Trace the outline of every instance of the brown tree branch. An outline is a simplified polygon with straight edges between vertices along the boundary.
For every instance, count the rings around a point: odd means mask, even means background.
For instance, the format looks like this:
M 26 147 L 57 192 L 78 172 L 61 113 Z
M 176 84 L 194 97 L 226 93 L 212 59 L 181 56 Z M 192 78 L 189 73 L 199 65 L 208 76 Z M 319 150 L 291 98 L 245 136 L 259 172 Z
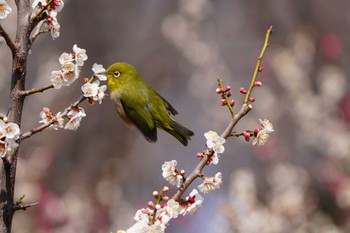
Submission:
M 26 132 L 21 135 L 19 140 L 22 141 L 26 139 L 27 139 L 35 134 L 40 132 L 44 130 L 55 123 L 56 121 L 57 120 L 53 118 L 48 122 L 30 130 Z M 62 117 L 66 117 L 69 111 L 73 109 L 74 108 L 79 107 L 77 106 L 87 98 L 83 96 L 81 96 L 78 100 L 64 110 L 61 114 Z
M 53 88 L 54 87 L 51 83 L 51 85 L 44 87 L 40 88 L 36 88 L 29 90 L 24 91 L 20 91 L 18 94 L 21 96 L 28 96 L 36 93 L 43 92 L 46 90 Z
M 13 42 L 10 36 L 9 35 L 4 29 L 0 23 L 0 35 L 5 39 L 6 43 L 10 49 L 13 55 L 14 54 L 15 54 L 17 50 L 17 48 L 15 44 Z

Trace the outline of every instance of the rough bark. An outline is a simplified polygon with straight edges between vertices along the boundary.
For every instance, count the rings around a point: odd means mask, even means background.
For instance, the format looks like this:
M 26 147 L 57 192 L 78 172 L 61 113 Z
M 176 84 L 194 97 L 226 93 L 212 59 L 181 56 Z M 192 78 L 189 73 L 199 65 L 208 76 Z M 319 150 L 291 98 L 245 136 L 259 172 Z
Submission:
M 30 27 L 30 0 L 16 0 L 17 10 L 17 29 L 15 43 L 15 48 L 12 48 L 13 61 L 12 68 L 11 84 L 8 115 L 8 121 L 16 123 L 20 126 L 24 101 L 24 97 L 19 94 L 19 92 L 24 90 L 25 86 L 26 68 L 29 45 L 29 37 L 32 29 Z M 14 192 L 18 154 L 18 150 L 15 150 L 14 152 L 3 159 L 0 169 L 0 232 L 7 233 L 11 232 L 12 219 L 15 211 Z

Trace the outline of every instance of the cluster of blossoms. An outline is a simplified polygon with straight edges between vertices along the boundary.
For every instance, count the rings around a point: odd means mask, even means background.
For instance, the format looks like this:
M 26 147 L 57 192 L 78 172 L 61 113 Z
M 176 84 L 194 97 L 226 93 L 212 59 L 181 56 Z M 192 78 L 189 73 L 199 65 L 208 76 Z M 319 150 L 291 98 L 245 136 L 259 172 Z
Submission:
M 98 101 L 100 105 L 101 103 L 103 98 L 104 98 L 107 87 L 106 85 L 98 86 L 100 85 L 100 81 L 104 81 L 107 80 L 106 76 L 102 75 L 104 74 L 106 70 L 104 69 L 102 65 L 98 64 L 95 63 L 92 68 L 93 73 L 94 71 L 94 76 L 96 79 L 92 84 L 86 77 L 85 82 L 85 83 L 81 88 L 84 97 L 88 98 L 89 103 L 92 104 Z
M 73 48 L 73 53 L 67 53 L 65 52 L 60 56 L 59 61 L 61 65 L 61 69 L 58 71 L 52 71 L 51 74 L 50 79 L 52 83 L 56 89 L 60 89 L 63 86 L 68 86 L 74 82 L 79 76 L 81 67 L 84 65 L 84 61 L 88 60 L 87 59 L 86 50 L 80 48 L 76 45 L 74 45 Z
M 41 120 L 38 122 L 43 124 L 47 124 L 51 125 L 49 127 L 55 130 L 62 128 L 70 130 L 77 130 L 80 125 L 82 118 L 86 116 L 84 109 L 80 107 L 71 107 L 67 114 L 63 115 L 60 111 L 56 114 L 52 114 L 54 113 L 49 109 L 50 108 L 44 107 L 42 111 L 40 112 L 40 116 Z M 65 123 L 64 117 L 65 117 L 69 119 L 67 123 Z
M 171 199 L 167 196 L 163 196 L 169 189 L 168 187 L 164 187 L 160 194 L 156 191 L 152 194 L 156 199 L 165 202 L 162 204 L 155 204 L 150 201 L 147 208 L 143 208 L 137 211 L 134 217 L 136 223 L 126 231 L 118 231 L 118 233 L 135 233 L 144 232 L 163 233 L 168 225 L 170 220 L 176 218 L 180 215 L 195 214 L 201 206 L 203 201 L 203 197 L 195 189 L 187 196 L 185 200 L 176 201 L 173 199 Z
M 0 19 L 4 19 L 11 13 L 12 9 L 5 0 L 0 0 Z
M 204 199 L 195 188 L 193 189 L 189 195 L 184 199 L 177 200 L 171 199 L 164 194 L 170 189 L 165 186 L 159 194 L 156 190 L 153 194 L 157 201 L 157 205 L 150 201 L 148 204 L 148 208 L 145 208 L 138 210 L 134 218 L 136 222 L 133 226 L 126 231 L 118 231 L 118 233 L 154 232 L 156 233 L 160 233 L 164 232 L 170 220 L 176 218 L 180 215 L 195 214 L 202 205 Z M 170 184 L 179 188 L 184 180 L 185 171 L 177 169 L 177 161 L 175 160 L 165 162 L 162 166 L 162 174 L 165 180 Z M 223 153 L 225 149 L 223 145 L 226 140 L 218 135 L 216 132 L 210 131 L 204 134 L 207 140 L 206 146 L 213 151 L 212 157 L 216 157 L 215 162 L 210 162 L 217 165 L 218 161 L 218 154 Z M 222 183 L 222 175 L 219 171 L 214 177 L 207 177 L 203 175 L 201 177 L 205 181 L 197 187 L 203 194 L 219 189 Z
M 47 17 L 46 18 L 46 24 L 50 32 L 53 39 L 59 38 L 60 34 L 60 25 L 58 22 L 57 17 L 57 13 L 61 11 L 63 8 L 64 4 L 63 0 L 35 0 L 32 5 L 33 12 L 34 16 L 37 16 L 37 14 L 46 12 Z
M 14 123 L 6 123 L 2 120 L 0 120 L 0 155 L 1 157 L 5 157 L 7 153 L 9 153 L 19 146 L 16 142 L 20 135 L 20 130 L 18 125 Z
M 67 53 L 65 52 L 60 56 L 59 61 L 61 65 L 61 69 L 58 71 L 52 71 L 51 74 L 50 79 L 53 85 L 56 89 L 60 89 L 63 86 L 68 86 L 74 82 L 78 77 L 82 66 L 87 59 L 86 50 L 79 48 L 76 44 L 73 47 L 73 53 Z M 48 108 L 44 107 L 40 114 L 41 119 L 38 123 L 49 124 L 49 127 L 55 129 L 62 128 L 70 130 L 76 130 L 80 125 L 82 118 L 86 116 L 86 114 L 83 108 L 76 106 L 69 108 L 66 114 L 59 113 L 55 114 Z M 95 102 L 101 103 L 103 98 L 104 98 L 107 87 L 106 85 L 100 86 L 100 81 L 105 81 L 107 78 L 103 74 L 105 70 L 102 65 L 94 64 L 92 68 L 94 73 L 93 77 L 96 79 L 92 84 L 88 79 L 84 80 L 85 84 L 81 88 L 84 97 L 88 99 L 91 104 Z M 69 119 L 65 125 L 64 117 Z

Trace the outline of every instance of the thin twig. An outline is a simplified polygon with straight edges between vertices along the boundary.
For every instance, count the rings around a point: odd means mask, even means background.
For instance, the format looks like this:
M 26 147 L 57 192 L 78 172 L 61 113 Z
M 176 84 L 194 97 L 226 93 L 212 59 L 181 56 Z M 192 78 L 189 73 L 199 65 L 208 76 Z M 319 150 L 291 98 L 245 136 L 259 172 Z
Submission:
M 229 99 L 229 97 L 225 92 L 222 94 L 226 101 L 226 105 L 228 108 L 230 112 L 232 117 L 236 114 L 235 113 L 233 106 L 232 107 Z M 221 90 L 224 90 L 223 84 L 221 79 L 219 78 L 217 78 L 218 85 Z
M 264 56 L 269 43 L 268 44 L 270 36 L 271 35 L 273 31 L 273 27 L 272 26 L 267 30 L 266 34 L 264 44 L 261 51 L 260 55 L 258 58 L 256 66 L 251 80 L 250 86 L 245 96 L 244 103 L 248 103 L 249 99 L 249 98 L 254 87 L 254 84 L 260 68 L 261 67 L 261 63 Z
M 6 43 L 10 49 L 13 55 L 14 54 L 15 54 L 17 50 L 17 48 L 15 44 L 13 42 L 9 35 L 3 28 L 1 24 L 0 25 L 0 35 L 5 39 Z
M 269 38 L 272 32 L 272 26 L 267 31 L 265 41 L 260 55 L 258 59 L 257 66 L 253 75 L 251 85 L 247 93 L 245 100 L 240 109 L 236 114 L 232 114 L 234 113 L 232 106 L 231 109 L 228 98 L 225 98 L 228 104 L 232 117 L 232 118 L 228 125 L 224 131 L 220 136 L 226 139 L 231 135 L 233 129 L 240 119 L 248 113 L 252 109 L 252 105 L 248 104 L 248 99 L 251 92 L 254 86 L 254 84 L 261 62 L 266 50 L 268 43 Z M 178 190 L 173 196 L 172 199 L 179 201 L 182 195 L 193 182 L 196 178 L 200 177 L 205 166 L 207 165 L 214 153 L 213 149 L 208 149 L 203 152 L 204 156 L 199 163 L 195 168 L 189 175 Z M 223 89 L 222 83 L 220 79 L 217 79 L 219 84 L 219 88 Z
M 12 209 L 14 212 L 20 210 L 26 210 L 28 208 L 33 207 L 39 204 L 39 202 L 34 202 L 36 203 L 25 204 L 25 205 L 22 203 L 19 204 L 12 207 Z
M 36 93 L 43 92 L 46 90 L 53 88 L 54 87 L 51 83 L 51 85 L 45 87 L 32 89 L 31 90 L 21 91 L 19 93 L 20 96 L 28 96 Z
M 44 130 L 55 123 L 56 123 L 56 119 L 54 118 L 48 122 L 30 130 L 26 132 L 21 135 L 19 141 L 21 141 L 27 139 L 33 135 L 40 132 Z M 70 110 L 71 110 L 74 108 L 79 107 L 77 106 L 87 98 L 83 96 L 81 96 L 78 100 L 64 110 L 61 114 L 62 117 L 66 117 Z

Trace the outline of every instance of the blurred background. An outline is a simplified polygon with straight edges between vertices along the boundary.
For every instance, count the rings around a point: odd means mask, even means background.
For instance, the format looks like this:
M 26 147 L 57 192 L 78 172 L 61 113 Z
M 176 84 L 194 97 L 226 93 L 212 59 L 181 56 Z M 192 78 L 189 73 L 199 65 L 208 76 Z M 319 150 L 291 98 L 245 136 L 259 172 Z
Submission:
M 13 225 L 13 233 L 91 233 L 114 232 L 119 229 L 126 229 L 134 223 L 133 217 L 136 211 L 146 206 L 148 201 L 153 200 L 152 191 L 161 189 L 166 184 L 161 175 L 161 165 L 166 161 L 176 159 L 180 168 L 190 172 L 198 162 L 196 154 L 204 149 L 205 139 L 202 133 L 212 130 L 222 133 L 231 118 L 228 110 L 220 106 L 220 97 L 215 92 L 217 75 L 221 77 L 226 85 L 230 85 L 237 108 L 244 98 L 238 88 L 248 86 L 268 27 L 273 24 L 274 29 L 263 65 L 264 71 L 257 77 L 264 85 L 254 90 L 253 110 L 239 122 L 235 130 L 241 131 L 259 126 L 258 119 L 268 118 L 276 129 L 264 147 L 253 146 L 242 138 L 230 138 L 225 145 L 226 150 L 217 166 L 208 167 L 204 172 L 208 177 L 218 172 L 223 172 L 223 185 L 218 191 L 204 195 L 205 200 L 199 212 L 193 216 L 180 217 L 172 221 L 166 232 L 269 233 L 308 232 L 327 233 L 350 232 L 350 81 L 349 77 L 350 29 L 350 1 L 304 0 L 254 1 L 208 0 L 148 1 L 122 0 L 113 1 L 101 0 L 65 1 L 65 6 L 58 16 L 62 35 L 54 41 L 48 33 L 39 37 L 29 57 L 26 85 L 28 89 L 48 85 L 51 71 L 60 69 L 58 59 L 62 52 L 71 52 L 74 43 L 87 50 L 88 60 L 84 66 L 82 76 L 90 76 L 93 62 L 107 66 L 117 61 L 124 61 L 134 65 L 144 79 L 163 95 L 180 113 L 174 119 L 196 132 L 188 146 L 184 147 L 168 134 L 159 131 L 158 143 L 149 144 L 137 130 L 126 127 L 118 117 L 109 98 L 93 106 L 83 103 L 87 115 L 78 131 L 47 130 L 30 138 L 22 143 L 16 181 L 16 199 L 25 194 L 25 202 L 40 202 L 36 207 L 15 214 Z M 80 96 L 81 78 L 71 86 L 28 97 L 25 104 L 22 131 L 26 131 L 39 124 L 39 114 L 43 107 L 49 107 L 55 112 L 61 111 Z M 11 65 L 11 54 L 3 42 L 0 47 L 0 113 L 7 113 Z M 1 23 L 11 36 L 15 36 L 16 12 L 13 1 L 8 1 L 14 11 Z M 199 179 L 188 192 L 200 184 Z

